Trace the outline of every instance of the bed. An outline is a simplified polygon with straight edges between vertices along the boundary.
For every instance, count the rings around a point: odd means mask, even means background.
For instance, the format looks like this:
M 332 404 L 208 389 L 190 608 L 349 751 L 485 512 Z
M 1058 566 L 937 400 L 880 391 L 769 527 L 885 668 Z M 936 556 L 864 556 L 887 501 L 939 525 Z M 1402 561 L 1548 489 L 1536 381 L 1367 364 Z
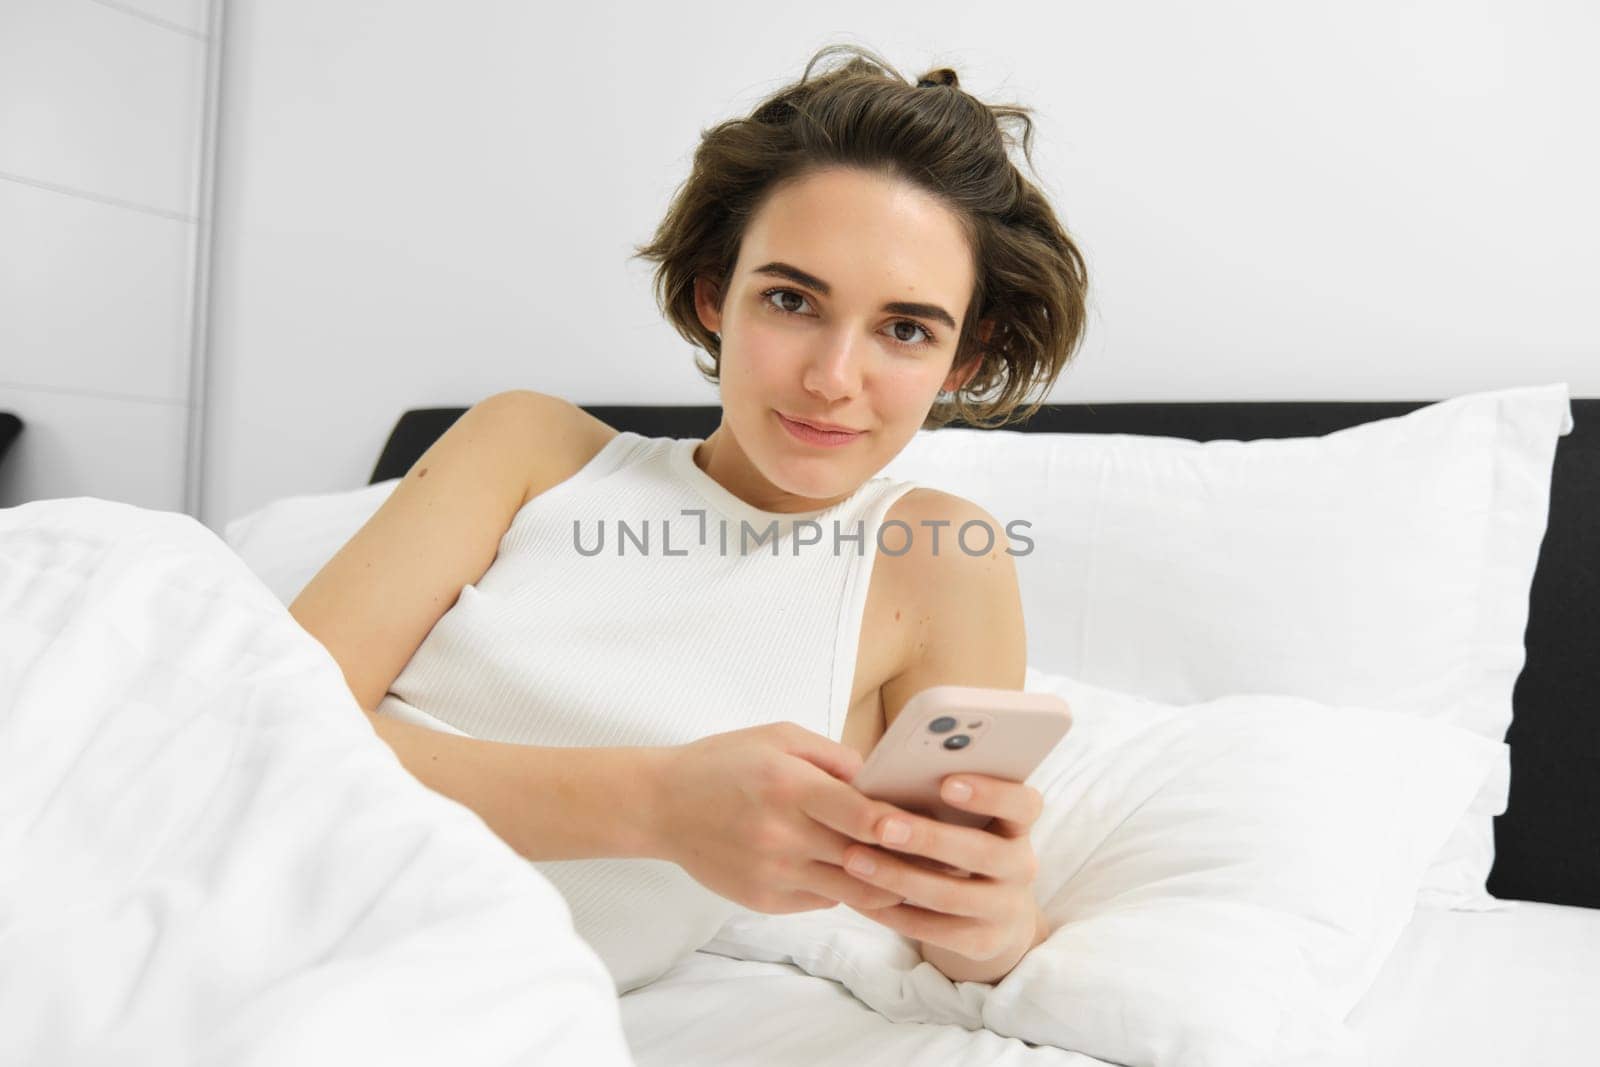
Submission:
M 1196 1064 L 1481 1064 L 1589 1062 L 1600 1036 L 1600 681 L 1600 399 L 1570 400 L 1563 385 L 1433 402 L 1050 405 L 1004 432 L 952 428 L 921 435 L 895 477 L 936 471 L 1002 519 L 1015 491 L 1073 538 L 1018 567 L 1030 620 L 1030 682 L 1068 694 L 1079 720 L 1043 788 L 1060 806 L 1039 857 L 1059 930 L 999 986 L 946 982 L 883 930 L 827 912 L 737 917 L 706 947 L 621 996 L 573 929 L 555 890 L 465 807 L 420 786 L 363 723 L 335 663 L 283 607 L 464 409 L 415 409 L 400 416 L 364 488 L 278 500 L 230 523 L 222 539 L 187 517 L 82 497 L 0 510 L 0 1062 L 386 1062 Z M 705 437 L 718 423 L 717 407 L 588 406 L 616 429 L 648 436 Z M 1216 857 L 1239 848 L 1250 876 L 1207 891 L 1264 893 L 1246 909 L 1192 896 L 1201 866 L 1171 872 L 1158 865 Z M 1272 579 L 1199 620 L 1151 605 L 1217 597 L 1248 573 Z M 1344 587 L 1361 587 L 1360 631 L 1337 656 L 1318 651 L 1349 610 Z M 1208 527 L 1206 508 L 1270 484 L 1263 508 Z M 1192 586 L 1172 589 L 1173 540 L 1151 516 L 1180 516 Z M 1149 499 L 1132 499 L 1123 475 L 1151 476 Z M 1457 590 L 1451 567 L 1471 565 L 1485 581 Z M 1341 863 L 1352 876 L 1306 904 Z M 1293 534 L 1282 550 L 1260 532 Z
M 1375 1065 L 1589 1062 L 1600 1042 L 1600 864 L 1600 655 L 1600 462 L 1600 399 L 1573 400 L 1574 430 L 1559 441 L 1551 473 L 1548 519 L 1529 596 L 1525 665 L 1515 681 L 1509 805 L 1494 821 L 1494 862 L 1487 886 L 1494 897 L 1517 902 L 1497 912 L 1417 908 L 1372 986 L 1349 1017 Z M 733 959 L 701 951 L 657 981 L 621 997 L 623 1023 L 638 1063 L 728 1062 L 803 1063 L 1097 1063 L 1109 1061 L 951 1024 L 891 1022 L 840 985 L 788 963 Z M 1061 404 L 1044 406 L 1028 423 L 1006 429 L 1026 433 L 1148 435 L 1206 441 L 1318 436 L 1416 411 L 1427 401 Z M 586 409 L 614 427 L 651 436 L 706 437 L 718 424 L 716 407 L 591 406 Z M 408 411 L 396 425 L 371 476 L 373 484 L 398 476 L 460 412 L 458 408 Z
M 1573 1064 L 1592 1062 L 1597 1038 L 1594 1006 L 1600 997 L 1600 917 L 1593 909 L 1520 901 L 1515 909 L 1499 914 L 1420 909 L 1351 1021 L 1371 1050 L 1374 1067 L 1426 1064 L 1470 1065 Z M 699 952 L 671 974 L 622 998 L 623 1023 L 639 1064 L 716 1063 L 855 1064 L 870 1067 L 915 1063 L 1063 1064 L 1081 1067 L 1106 1061 L 959 1026 L 891 1022 L 852 997 L 837 983 L 810 976 L 789 965 L 735 960 Z

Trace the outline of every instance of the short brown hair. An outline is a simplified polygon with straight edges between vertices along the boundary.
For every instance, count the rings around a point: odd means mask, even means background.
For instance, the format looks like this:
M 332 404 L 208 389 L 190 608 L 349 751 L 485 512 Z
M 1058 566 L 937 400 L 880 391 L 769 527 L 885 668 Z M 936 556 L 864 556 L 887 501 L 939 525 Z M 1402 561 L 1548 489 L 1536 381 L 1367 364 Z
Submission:
M 958 421 L 987 428 L 1025 419 L 1037 409 L 1081 341 L 1086 317 L 1087 272 L 1083 258 L 1044 196 L 1011 162 L 1003 118 L 1021 123 L 1023 156 L 1032 168 L 1030 109 L 1016 105 L 987 105 L 959 88 L 956 71 L 944 66 L 910 83 L 874 54 L 854 45 L 830 45 L 815 53 L 798 81 L 767 97 L 748 117 L 728 120 L 702 132 L 689 177 L 680 186 L 650 245 L 636 247 L 635 257 L 655 260 L 654 287 L 658 305 L 679 334 L 711 356 L 709 365 L 696 356 L 696 367 L 712 384 L 720 380 L 720 338 L 706 329 L 695 311 L 694 278 L 725 280 L 733 269 L 746 224 L 777 188 L 823 168 L 846 166 L 907 181 L 935 196 L 958 216 L 974 254 L 976 280 L 951 368 L 982 362 L 967 385 L 932 407 L 923 429 Z M 853 56 L 845 65 L 812 78 L 811 72 L 821 59 L 840 52 Z M 975 335 L 981 319 L 995 321 L 987 344 Z M 1013 420 L 1011 415 L 1035 390 L 1039 397 Z

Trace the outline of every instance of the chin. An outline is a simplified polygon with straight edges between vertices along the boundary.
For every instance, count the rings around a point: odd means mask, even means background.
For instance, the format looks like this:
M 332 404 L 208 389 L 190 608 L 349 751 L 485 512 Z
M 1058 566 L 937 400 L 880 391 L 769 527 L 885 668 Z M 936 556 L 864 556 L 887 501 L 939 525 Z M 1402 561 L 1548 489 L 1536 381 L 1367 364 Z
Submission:
M 826 456 L 806 456 L 780 451 L 768 465 L 760 465 L 764 475 L 773 486 L 792 495 L 814 500 L 829 499 L 850 493 L 859 485 L 845 468 L 842 461 Z

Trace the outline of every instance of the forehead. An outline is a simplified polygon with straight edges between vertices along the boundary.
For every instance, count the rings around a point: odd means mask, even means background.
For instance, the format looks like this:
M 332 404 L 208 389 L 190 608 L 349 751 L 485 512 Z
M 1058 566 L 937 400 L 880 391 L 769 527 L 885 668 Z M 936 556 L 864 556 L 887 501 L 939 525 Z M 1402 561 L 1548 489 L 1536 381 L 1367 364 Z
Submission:
M 738 258 L 737 273 L 746 273 L 756 266 L 775 259 L 790 263 L 830 283 L 833 300 L 919 299 L 941 303 L 959 316 L 964 313 L 975 277 L 971 249 L 956 214 L 931 195 L 905 181 L 837 167 L 810 175 L 777 189 L 755 214 L 745 232 Z

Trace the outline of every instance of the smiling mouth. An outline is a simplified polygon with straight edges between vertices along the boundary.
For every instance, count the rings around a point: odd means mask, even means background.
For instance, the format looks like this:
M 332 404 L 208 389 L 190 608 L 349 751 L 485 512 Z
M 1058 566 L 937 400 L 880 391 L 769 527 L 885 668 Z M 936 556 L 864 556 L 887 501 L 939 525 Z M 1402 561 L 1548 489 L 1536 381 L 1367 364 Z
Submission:
M 820 432 L 847 433 L 858 433 L 862 431 L 846 427 L 842 427 L 809 419 L 789 416 L 783 413 L 778 413 L 789 421 L 808 426 Z
M 835 445 L 848 442 L 862 435 L 865 431 L 831 431 L 820 429 L 810 424 L 789 417 L 780 412 L 774 412 L 791 435 L 804 442 L 822 445 Z

